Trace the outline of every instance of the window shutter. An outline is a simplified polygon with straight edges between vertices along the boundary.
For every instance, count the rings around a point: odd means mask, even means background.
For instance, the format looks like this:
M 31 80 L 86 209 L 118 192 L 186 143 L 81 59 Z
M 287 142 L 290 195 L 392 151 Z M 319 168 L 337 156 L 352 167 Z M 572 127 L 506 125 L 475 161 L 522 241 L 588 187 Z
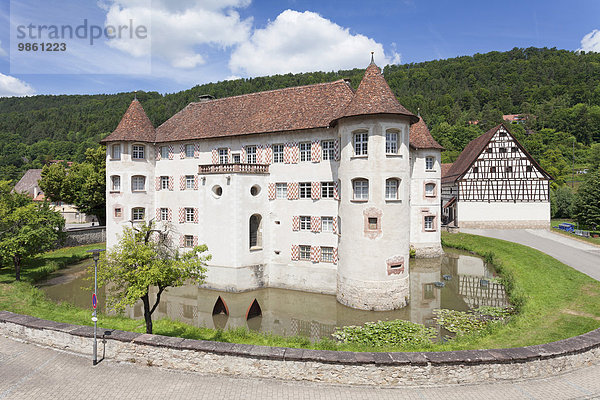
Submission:
M 276 187 L 275 183 L 269 183 L 268 188 L 268 199 L 270 200 L 274 200 L 276 197 Z
M 155 180 L 155 189 L 156 191 L 160 191 L 161 189 L 161 179 L 160 177 L 156 177 Z
M 194 223 L 199 223 L 199 210 L 198 208 L 194 208 Z
M 194 235 L 193 238 L 193 244 L 194 248 L 196 246 L 198 246 L 198 236 Z
M 230 148 L 227 148 L 227 151 L 228 163 L 232 163 L 232 153 Z
M 311 160 L 313 163 L 317 163 L 321 161 L 322 156 L 321 153 L 321 142 L 318 140 L 313 140 L 311 146 Z
M 263 163 L 263 146 L 260 144 L 256 146 L 256 157 L 258 165 Z
M 212 148 L 212 164 L 218 164 L 219 159 L 218 155 L 218 151 L 215 147 L 213 150 Z
M 168 221 L 171 222 L 172 220 L 172 209 L 170 208 L 168 208 Z
M 195 143 L 194 148 L 194 158 L 199 158 L 200 156 L 200 145 L 199 143 Z
M 338 228 L 338 217 L 333 217 L 333 224 L 332 229 L 334 234 L 337 234 Z
M 184 223 L 185 221 L 185 209 L 183 208 L 179 208 L 179 223 Z
M 291 260 L 294 261 L 298 261 L 299 259 L 299 246 L 297 245 L 292 245 L 291 248 Z
M 298 183 L 296 182 L 288 182 L 287 187 L 287 191 L 288 199 L 290 200 L 294 200 L 299 198 L 299 192 Z
M 340 160 L 340 144 L 339 139 L 336 139 L 334 142 L 334 146 L 335 160 L 338 161 Z
M 321 193 L 320 182 L 312 182 L 311 185 L 311 199 L 313 200 L 317 200 L 321 198 Z
M 299 231 L 299 216 L 293 216 L 292 219 L 292 230 L 295 231 Z
M 270 144 L 266 145 L 265 146 L 264 159 L 263 161 L 264 163 L 269 165 L 272 163 L 273 157 L 272 145 Z
M 155 220 L 157 221 L 161 221 L 161 217 L 160 210 L 161 210 L 160 208 L 156 208 L 155 216 Z
M 333 248 L 333 263 L 336 264 L 338 263 L 338 250 L 337 248 Z
M 284 146 L 284 163 L 287 164 L 291 163 L 291 145 L 290 143 L 286 143 Z
M 196 174 L 194 177 L 194 190 L 198 190 L 199 183 L 198 182 L 198 177 Z
M 183 191 L 185 190 L 186 177 L 183 175 L 181 175 L 180 178 L 180 190 Z
M 180 159 L 184 159 L 185 157 L 185 146 L 184 144 L 180 144 L 180 153 L 179 155 Z
M 319 246 L 311 246 L 311 261 L 314 263 L 318 263 L 320 260 L 321 253 L 320 248 Z
M 321 218 L 318 216 L 311 216 L 311 231 L 314 232 L 320 232 L 321 230 Z
M 173 176 L 169 176 L 168 178 L 168 182 L 169 190 L 172 191 L 174 190 L 174 178 Z
M 168 156 L 169 160 L 173 160 L 174 156 L 174 147 L 173 145 L 169 145 L 168 150 Z
M 180 238 L 180 246 L 181 248 L 185 247 L 185 239 L 184 235 L 181 235 Z
M 161 160 L 161 155 L 160 148 L 159 146 L 155 146 L 155 160 Z
M 241 163 L 245 163 L 247 162 L 246 155 L 246 147 L 244 146 L 242 146 L 241 153 Z
M 334 185 L 334 199 L 336 200 L 340 200 L 340 196 L 341 198 L 339 191 L 339 187 L 338 182 L 335 182 Z
M 296 142 L 294 142 L 290 145 L 292 145 L 291 149 L 292 153 L 291 162 L 293 164 L 297 164 L 299 161 L 299 150 L 298 143 Z

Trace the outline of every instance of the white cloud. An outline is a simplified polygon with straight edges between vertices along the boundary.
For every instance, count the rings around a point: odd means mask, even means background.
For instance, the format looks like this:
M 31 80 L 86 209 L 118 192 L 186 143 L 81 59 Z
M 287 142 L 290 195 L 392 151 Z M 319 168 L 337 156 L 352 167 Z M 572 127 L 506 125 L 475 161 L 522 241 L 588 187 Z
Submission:
M 0 73 L 0 97 L 24 96 L 29 95 L 33 95 L 35 92 L 33 88 L 29 84 L 14 77 Z
M 149 55 L 169 64 L 173 67 L 187 69 L 194 68 L 206 62 L 207 46 L 225 49 L 247 40 L 250 33 L 252 20 L 248 19 L 243 20 L 235 9 L 245 7 L 249 4 L 249 0 L 211 0 L 200 2 L 192 0 L 154 0 L 151 6 L 149 0 L 111 0 L 110 4 L 100 4 L 107 12 L 105 24 L 115 26 L 126 24 L 132 19 L 135 25 L 143 25 L 148 27 L 150 40 L 124 38 L 109 40 L 111 46 L 135 57 Z
M 1 40 L 0 42 L 0 57 L 4 57 L 8 55 L 7 54 L 5 50 L 1 47 Z
M 600 30 L 596 29 L 584 36 L 581 41 L 581 46 L 580 50 L 588 52 L 590 51 L 595 52 L 600 52 Z
M 287 9 L 263 29 L 256 29 L 251 38 L 233 50 L 229 64 L 232 73 L 248 76 L 254 76 L 322 70 L 326 71 L 364 67 L 370 62 L 370 52 L 373 51 L 376 63 L 381 66 L 400 62 L 400 55 L 394 52 L 389 56 L 385 54 L 382 44 L 361 34 L 355 34 L 316 13 L 308 11 L 300 12 Z

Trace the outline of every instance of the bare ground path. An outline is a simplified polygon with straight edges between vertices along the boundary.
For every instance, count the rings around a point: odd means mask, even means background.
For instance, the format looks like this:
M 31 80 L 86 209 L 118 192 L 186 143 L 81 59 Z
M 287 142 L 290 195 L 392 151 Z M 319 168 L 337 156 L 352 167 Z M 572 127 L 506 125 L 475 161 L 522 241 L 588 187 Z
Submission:
M 600 398 L 600 364 L 573 372 L 545 379 L 481 385 L 455 385 L 432 387 L 403 387 L 387 389 L 376 387 L 344 386 L 298 382 L 286 382 L 264 379 L 244 379 L 168 370 L 106 360 L 92 367 L 91 358 L 21 342 L 0 335 L 0 400 L 19 399 L 59 399 L 63 400 L 92 398 L 99 399 L 169 399 L 338 399 L 342 400 L 395 399 L 455 399 L 459 400 L 476 399 L 583 399 Z

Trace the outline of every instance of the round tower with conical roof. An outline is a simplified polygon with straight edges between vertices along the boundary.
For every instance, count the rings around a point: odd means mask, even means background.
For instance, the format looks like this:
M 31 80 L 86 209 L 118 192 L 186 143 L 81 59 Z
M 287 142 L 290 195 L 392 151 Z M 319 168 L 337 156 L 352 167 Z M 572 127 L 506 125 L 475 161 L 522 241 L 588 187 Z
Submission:
M 418 118 L 399 103 L 383 77 L 379 68 L 373 62 L 369 65 L 353 98 L 336 121 L 340 138 L 341 156 L 338 174 L 340 182 L 341 196 L 338 213 L 340 219 L 339 262 L 337 276 L 337 299 L 341 303 L 354 308 L 373 310 L 391 310 L 407 305 L 409 298 L 410 204 L 410 160 L 409 135 L 411 123 L 417 122 Z

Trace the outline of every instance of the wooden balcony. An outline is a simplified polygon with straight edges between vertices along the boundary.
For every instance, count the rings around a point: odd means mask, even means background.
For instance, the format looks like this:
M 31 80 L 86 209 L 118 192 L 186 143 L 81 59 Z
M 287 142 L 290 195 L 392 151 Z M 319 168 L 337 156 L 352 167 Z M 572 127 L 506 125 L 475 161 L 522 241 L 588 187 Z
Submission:
M 269 174 L 269 165 L 263 164 L 232 163 L 228 164 L 215 164 L 199 165 L 199 175 L 214 174 L 234 173 L 251 174 Z

